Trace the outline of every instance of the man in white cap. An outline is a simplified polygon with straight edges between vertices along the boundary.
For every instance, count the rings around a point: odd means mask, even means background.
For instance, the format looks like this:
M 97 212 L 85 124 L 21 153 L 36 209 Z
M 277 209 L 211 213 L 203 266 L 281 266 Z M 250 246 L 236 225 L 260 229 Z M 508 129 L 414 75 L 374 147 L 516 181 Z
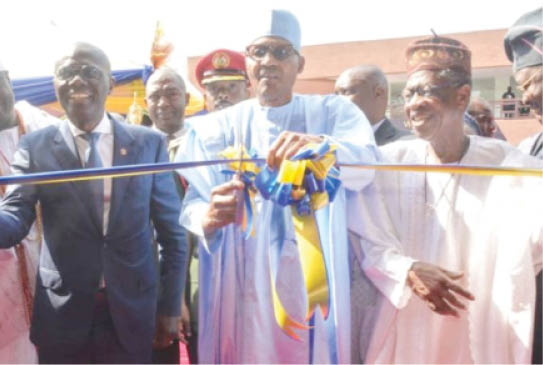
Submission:
M 199 360 L 204 363 L 350 363 L 349 267 L 345 207 L 345 189 L 359 190 L 372 181 L 374 173 L 369 171 L 341 169 L 339 178 L 343 184 L 332 203 L 315 212 L 328 273 L 330 296 L 329 314 L 325 319 L 320 310 L 316 310 L 309 330 L 294 329 L 301 341 L 289 336 L 275 321 L 271 281 L 276 283 L 277 293 L 287 311 L 296 321 L 303 322 L 307 307 L 290 208 L 256 197 L 255 235 L 243 240 L 238 226 L 234 225 L 238 201 L 237 194 L 245 186 L 238 179 L 231 180 L 221 172 L 222 165 L 182 171 L 189 184 L 181 220 L 183 225 L 198 236 L 207 247 L 200 245 L 200 291 Z M 266 164 L 274 171 L 309 142 L 319 143 L 325 140 L 337 145 L 337 160 L 346 163 L 374 163 L 377 155 L 372 130 L 363 113 L 353 104 L 338 96 L 297 95 L 292 92 L 297 75 L 303 71 L 305 61 L 300 52 L 300 29 L 296 16 L 286 11 L 272 10 L 262 22 L 267 28 L 256 36 L 246 49 L 247 72 L 256 97 L 204 117 L 201 121 L 192 121 L 185 148 L 178 152 L 178 160 L 187 161 L 216 159 L 219 152 L 240 142 L 249 150 L 253 149 L 259 156 L 266 157 Z
M 42 236 L 40 232 L 39 219 L 37 223 L 33 225 L 28 235 L 16 247 L 0 251 L 0 320 L 2 324 L 0 328 L 0 363 L 36 363 L 37 355 L 34 345 L 29 340 L 30 319 L 35 281 L 37 263 Z M 11 175 L 10 166 L 20 138 L 24 134 L 57 122 L 57 119 L 23 101 L 15 103 L 14 95 L 7 69 L 0 63 L 0 175 Z M 6 186 L 0 186 L 0 200 L 4 195 Z M 38 217 L 41 212 L 37 209 Z

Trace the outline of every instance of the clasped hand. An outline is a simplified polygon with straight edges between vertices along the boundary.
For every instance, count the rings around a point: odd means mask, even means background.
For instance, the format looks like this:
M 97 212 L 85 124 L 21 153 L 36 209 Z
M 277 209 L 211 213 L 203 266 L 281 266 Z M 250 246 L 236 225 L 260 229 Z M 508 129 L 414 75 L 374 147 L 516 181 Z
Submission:
M 242 197 L 238 192 L 244 189 L 244 183 L 236 176 L 231 180 L 212 189 L 208 209 L 202 221 L 202 227 L 205 234 L 212 234 L 214 231 L 234 222 L 236 218 L 236 211 L 239 204 L 238 200 Z M 283 131 L 270 148 L 266 160 L 267 165 L 274 170 L 278 170 L 283 160 L 292 158 L 305 146 L 310 143 L 318 143 L 322 142 L 323 138 L 319 136 Z

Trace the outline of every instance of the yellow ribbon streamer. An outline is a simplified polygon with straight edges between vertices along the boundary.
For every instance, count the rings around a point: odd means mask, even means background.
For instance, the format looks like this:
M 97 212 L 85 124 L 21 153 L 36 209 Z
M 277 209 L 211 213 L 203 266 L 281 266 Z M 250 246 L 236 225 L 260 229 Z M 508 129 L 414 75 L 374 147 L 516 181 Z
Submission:
M 318 228 L 313 212 L 329 203 L 327 192 L 313 194 L 311 198 L 312 213 L 304 216 L 298 214 L 296 207 L 292 206 L 291 210 L 296 239 L 305 286 L 307 305 L 305 321 L 309 320 L 318 305 L 324 318 L 328 317 L 329 307 L 329 289 L 327 271 Z M 334 146 L 331 146 L 330 151 L 318 160 L 300 160 L 294 161 L 284 160 L 281 164 L 277 179 L 280 184 L 292 184 L 291 196 L 296 200 L 302 198 L 306 193 L 302 187 L 306 169 L 310 170 L 317 179 L 325 179 L 329 170 L 335 163 Z M 272 277 L 272 294 L 274 310 L 276 321 L 286 334 L 295 339 L 300 339 L 293 329 L 310 329 L 307 325 L 301 323 L 292 318 L 285 309 L 278 295 Z M 311 145 L 307 148 L 313 148 L 317 145 Z
M 372 164 L 368 165 L 350 164 L 340 164 L 338 166 L 350 168 L 374 170 L 413 172 L 430 172 L 456 174 L 483 176 L 515 176 L 536 177 L 543 178 L 543 169 L 531 168 L 502 167 L 482 166 L 470 166 L 420 165 L 398 164 Z
M 320 242 L 320 236 L 314 215 L 302 216 L 298 215 L 295 207 L 291 207 L 297 245 L 299 253 L 303 275 L 305 279 L 305 283 L 308 303 L 305 320 L 308 321 L 314 312 L 316 306 L 320 306 L 323 317 L 326 318 L 328 314 L 329 298 L 329 291 L 325 261 Z

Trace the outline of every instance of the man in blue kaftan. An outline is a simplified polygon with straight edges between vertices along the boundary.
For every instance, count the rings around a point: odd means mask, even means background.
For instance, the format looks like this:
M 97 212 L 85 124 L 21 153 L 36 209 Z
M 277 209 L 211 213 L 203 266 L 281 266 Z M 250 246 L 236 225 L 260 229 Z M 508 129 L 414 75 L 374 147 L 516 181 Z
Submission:
M 329 316 L 325 319 L 318 308 L 308 324 L 312 326 L 310 330 L 295 329 L 300 341 L 286 334 L 276 322 L 272 298 L 272 281 L 287 312 L 300 323 L 305 321 L 307 301 L 290 208 L 277 205 L 257 194 L 255 198 L 255 235 L 244 240 L 240 226 L 234 224 L 237 203 L 236 192 L 243 189 L 243 183 L 222 173 L 226 166 L 212 166 L 179 171 L 190 182 L 180 223 L 200 237 L 200 277 L 199 360 L 205 363 L 350 363 L 350 340 L 349 267 L 345 201 L 346 189 L 360 190 L 373 180 L 373 171 L 340 168 L 340 177 L 342 184 L 333 202 L 315 212 L 327 269 L 330 294 Z M 293 85 L 304 64 L 304 59 L 300 54 L 300 30 L 296 18 L 288 12 L 275 10 L 270 13 L 271 26 L 247 47 L 247 71 L 257 97 L 193 121 L 184 145 L 178 153 L 177 161 L 198 161 L 218 159 L 219 152 L 242 141 L 247 150 L 253 149 L 259 157 L 266 158 L 269 166 L 276 169 L 283 159 L 291 157 L 306 144 L 327 141 L 337 145 L 337 161 L 344 163 L 375 163 L 377 156 L 372 130 L 364 114 L 353 104 L 338 95 L 314 96 L 293 94 Z

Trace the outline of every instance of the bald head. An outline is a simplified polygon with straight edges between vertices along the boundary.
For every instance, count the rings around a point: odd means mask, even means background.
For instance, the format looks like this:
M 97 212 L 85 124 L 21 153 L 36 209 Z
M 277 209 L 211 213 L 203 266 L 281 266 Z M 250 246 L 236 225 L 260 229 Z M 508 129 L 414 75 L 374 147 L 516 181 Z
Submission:
M 185 82 L 181 76 L 172 68 L 167 66 L 163 66 L 154 71 L 147 81 L 146 87 L 153 84 L 160 81 L 168 79 L 177 86 L 184 91 L 186 90 Z M 146 93 L 148 89 L 146 88 Z
M 492 107 L 487 101 L 479 97 L 472 97 L 468 108 L 468 112 L 477 122 L 480 128 L 482 135 L 488 137 L 494 137 L 497 129 L 494 118 Z
M 111 67 L 109 59 L 103 50 L 89 43 L 83 42 L 77 42 L 70 45 L 62 55 L 62 56 L 55 64 L 55 72 L 61 64 L 67 59 L 72 58 L 76 58 L 91 59 L 102 68 L 105 72 L 110 73 L 111 71 Z
M 163 132 L 173 137 L 173 135 L 183 127 L 185 108 L 189 100 L 189 95 L 186 91 L 185 83 L 182 77 L 174 70 L 168 67 L 161 67 L 153 73 L 147 82 L 146 87 L 146 101 L 150 118 L 155 126 Z
M 361 65 L 345 70 L 338 78 L 335 85 L 335 93 L 346 97 L 359 107 L 366 115 L 372 125 L 377 123 L 385 117 L 385 113 L 388 103 L 388 83 L 385 75 L 379 67 L 372 65 Z

